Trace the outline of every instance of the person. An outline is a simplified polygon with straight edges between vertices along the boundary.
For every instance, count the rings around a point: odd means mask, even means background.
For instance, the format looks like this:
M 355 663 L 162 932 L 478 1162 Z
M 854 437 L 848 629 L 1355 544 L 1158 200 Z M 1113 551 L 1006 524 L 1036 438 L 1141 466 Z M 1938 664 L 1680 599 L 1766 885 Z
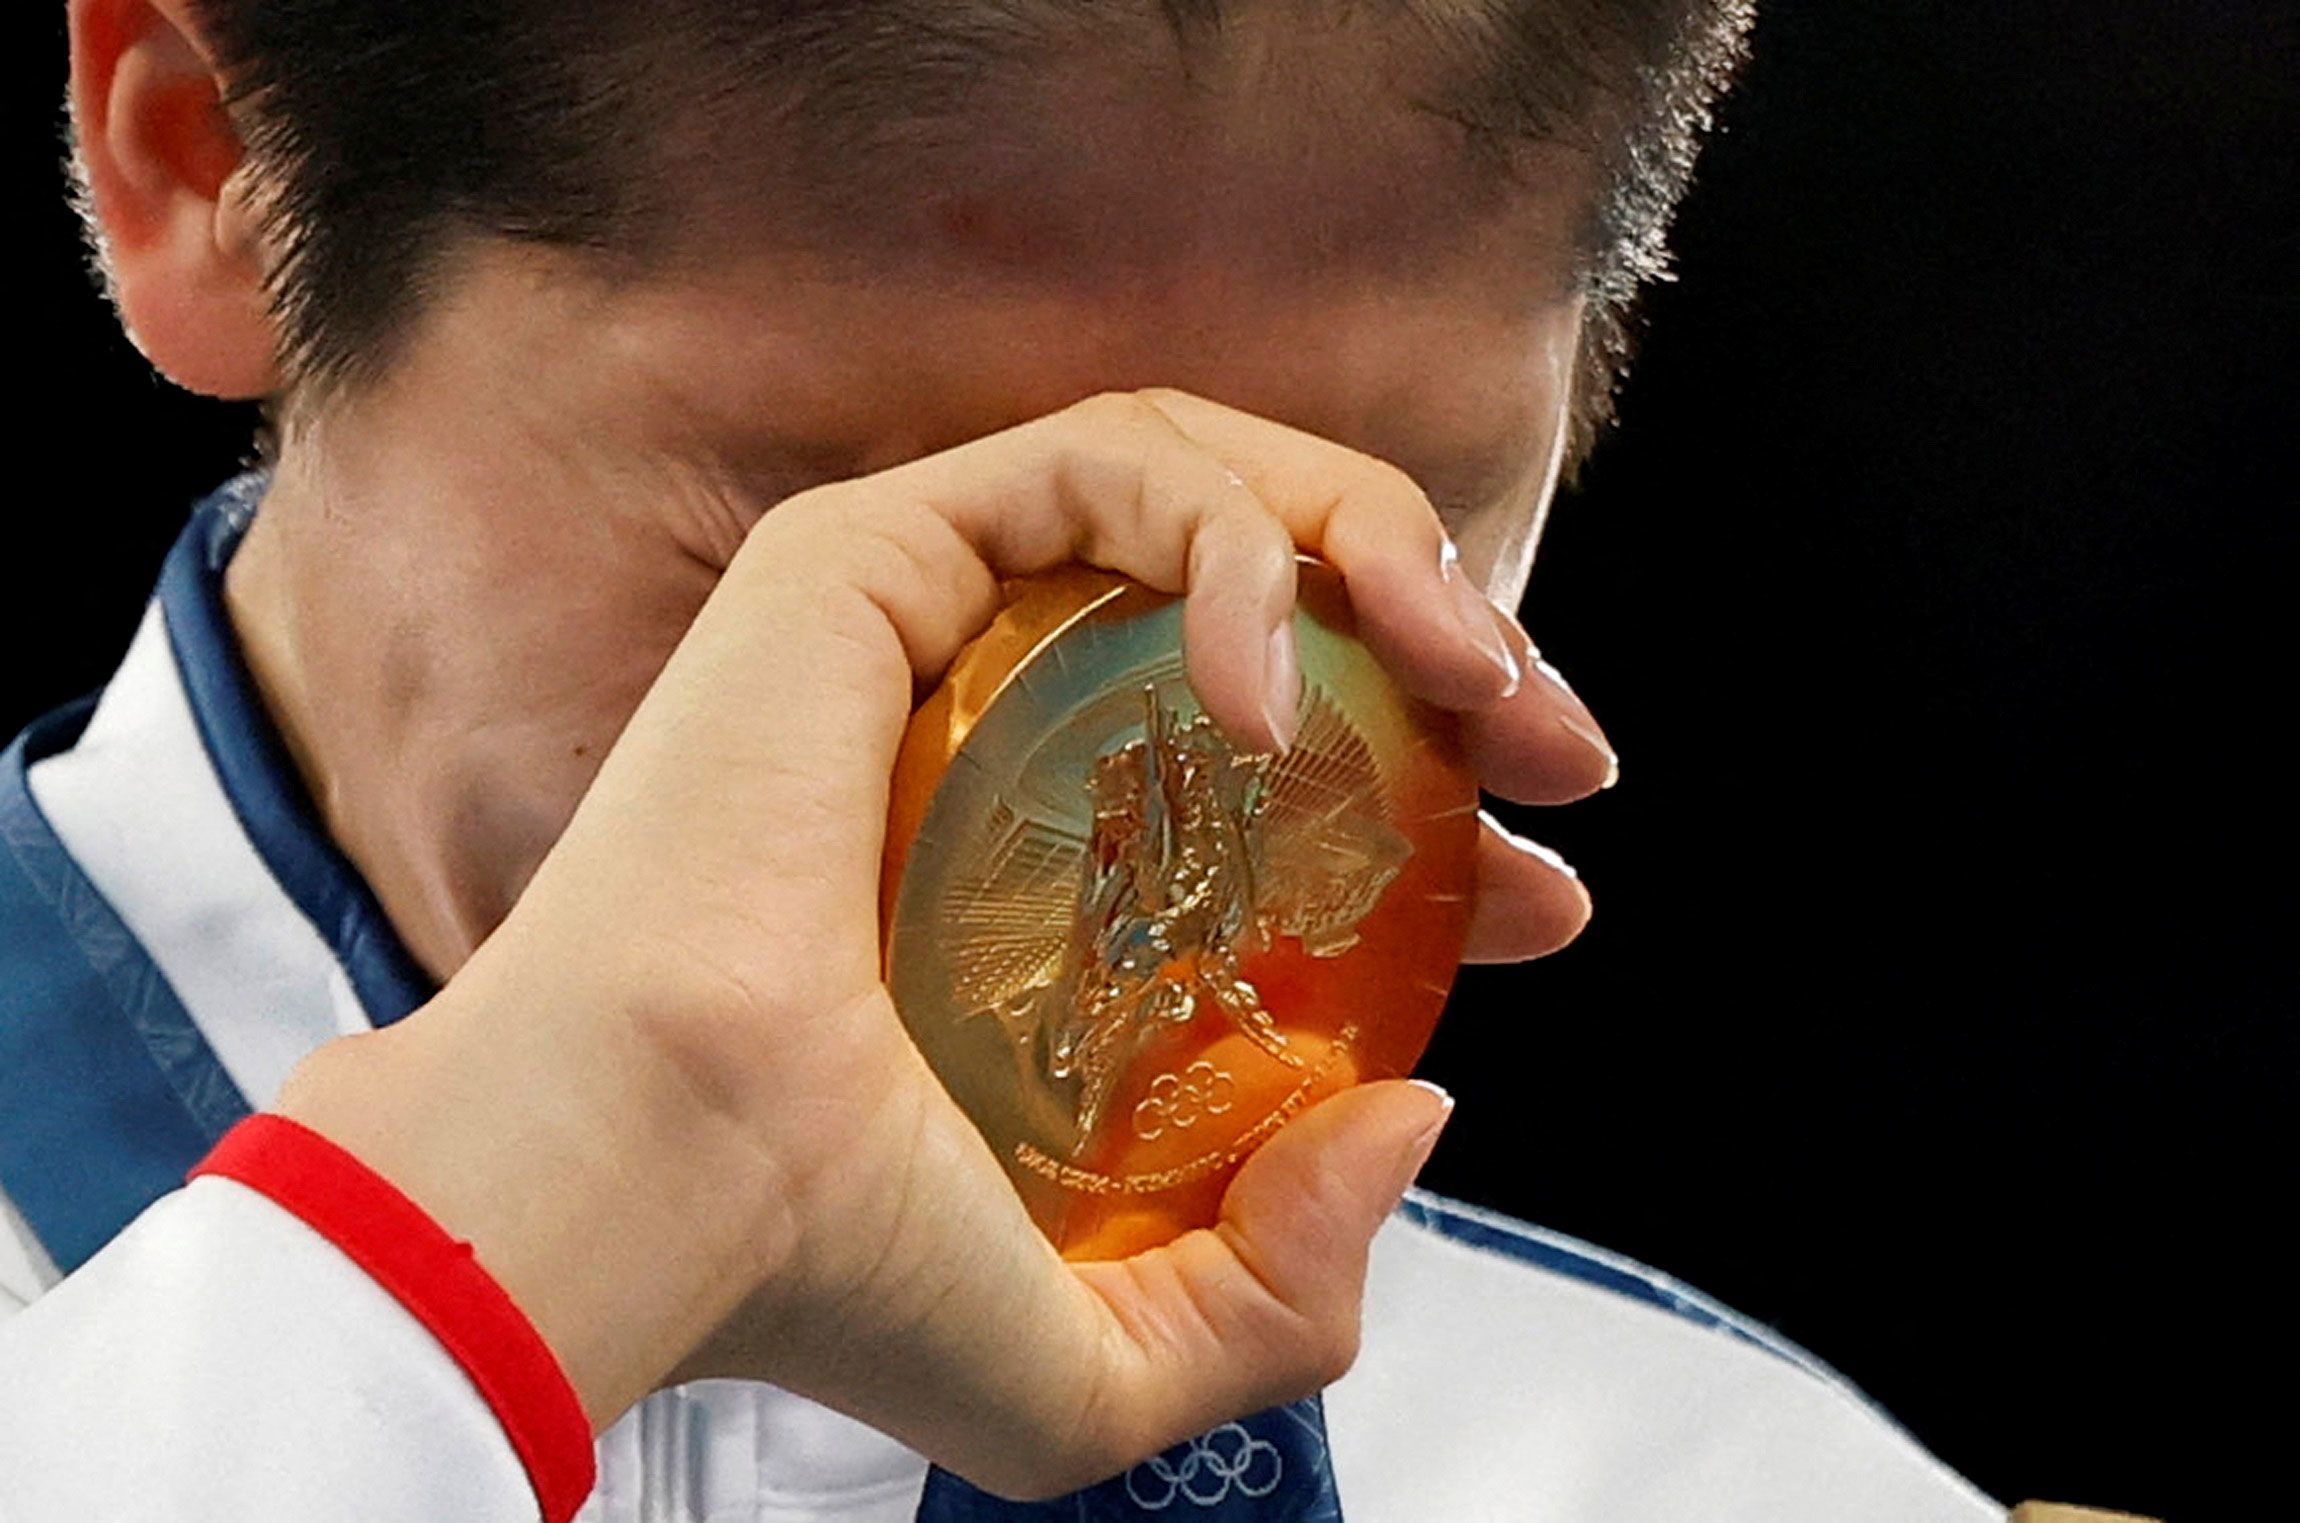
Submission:
M 34 723 L 0 776 L 0 1516 L 222 1518 L 1459 1518 L 1969 1520 L 2004 1515 L 1808 1355 L 1650 1269 L 1410 1185 L 1450 1107 L 1429 1085 L 1370 1082 L 1301 1113 L 1238 1174 L 1219 1225 L 1119 1262 L 1065 1264 L 905 1037 L 879 981 L 875 884 L 893 749 L 915 698 L 992 614 L 1001 580 L 1081 559 L 1185 596 L 1188 675 L 1210 716 L 1240 744 L 1282 750 L 1300 679 L 1286 634 L 1298 548 L 1339 567 L 1370 643 L 1409 689 L 1458 712 L 1483 786 L 1519 802 L 1570 802 L 1617 775 L 1604 732 L 1513 619 L 1549 501 L 1604 425 L 1630 310 L 1751 20 L 1741 0 L 1435 0 L 1087 5 L 1048 0 L 389 5 L 364 0 L 73 0 L 71 109 L 83 202 L 125 330 L 177 385 L 268 407 L 266 460 L 194 512 L 124 663 L 100 696 Z M 1485 821 L 1470 955 L 1516 961 L 1570 941 L 1591 910 L 1569 867 Z

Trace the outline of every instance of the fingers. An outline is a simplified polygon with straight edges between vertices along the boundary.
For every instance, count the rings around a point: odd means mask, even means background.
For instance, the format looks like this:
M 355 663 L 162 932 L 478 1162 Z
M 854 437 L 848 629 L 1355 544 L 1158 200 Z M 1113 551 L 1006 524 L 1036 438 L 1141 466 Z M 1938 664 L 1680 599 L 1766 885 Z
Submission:
M 1513 618 L 1507 628 L 1521 646 L 1528 677 L 1516 692 L 1462 716 L 1466 752 L 1483 788 L 1514 802 L 1544 804 L 1568 802 L 1612 786 L 1619 776 L 1618 759 L 1611 744 L 1588 709 L 1551 664 L 1542 660 Z
M 1327 440 L 1187 393 L 1155 388 L 1139 394 L 1197 443 L 1235 469 L 1297 538 L 1342 570 L 1365 643 L 1408 689 L 1428 701 L 1466 711 L 1471 757 L 1484 787 L 1518 803 L 1568 802 L 1610 785 L 1618 770 L 1615 755 L 1593 716 L 1533 645 L 1516 619 L 1495 605 L 1461 570 L 1455 548 L 1418 485 L 1392 465 Z
M 1101 394 L 1042 418 L 877 474 L 800 495 L 767 515 L 728 576 L 780 582 L 772 642 L 744 641 L 742 689 L 772 727 L 771 746 L 808 785 L 807 797 L 758 813 L 779 823 L 772 850 L 835 882 L 839 859 L 789 820 L 870 818 L 904 713 L 883 703 L 830 710 L 816 700 L 825 674 L 854 666 L 837 623 L 856 595 L 884 616 L 911 679 L 932 680 L 993 615 L 999 581 L 1080 559 L 1187 598 L 1183 621 L 1190 680 L 1209 713 L 1235 740 L 1257 749 L 1282 745 L 1300 679 L 1288 638 L 1297 546 L 1320 555 L 1343 573 L 1362 636 L 1410 691 L 1464 712 L 1464 742 L 1482 786 L 1515 802 L 1560 803 L 1603 788 L 1616 772 L 1612 750 L 1588 710 L 1538 654 L 1520 626 L 1469 583 L 1425 494 L 1396 467 L 1317 436 L 1177 390 Z M 1489 825 L 1479 846 L 1480 894 L 1469 941 L 1472 960 L 1515 960 L 1562 946 L 1588 916 L 1587 895 L 1532 850 Z M 878 850 L 876 839 L 844 843 L 858 858 Z M 744 622 L 761 628 L 755 601 Z
M 1324 439 L 1177 390 L 1100 394 L 1049 416 L 871 476 L 802 494 L 767 514 L 729 576 L 761 563 L 861 590 L 891 621 L 915 680 L 931 681 L 992 613 L 995 581 L 1079 559 L 1189 599 L 1184 614 L 1187 669 L 1202 704 L 1232 738 L 1259 750 L 1283 744 L 1296 674 L 1287 633 L 1296 547 L 1323 557 L 1343 574 L 1364 641 L 1410 692 L 1474 716 L 1473 752 L 1491 787 L 1511 799 L 1553 801 L 1593 791 L 1610 771 L 1610 754 L 1588 713 L 1539 661 L 1523 630 L 1470 582 L 1424 493 L 1397 467 Z
M 730 911 L 713 936 L 767 968 L 778 991 L 800 981 L 827 1003 L 851 997 L 875 978 L 876 872 L 887 781 L 917 685 L 934 679 L 996 613 L 999 581 L 1080 559 L 1187 598 L 1183 619 L 1189 679 L 1214 722 L 1251 750 L 1282 746 L 1299 681 L 1289 642 L 1296 548 L 1320 555 L 1344 575 L 1361 634 L 1401 683 L 1427 700 L 1465 711 L 1465 743 L 1483 784 L 1506 798 L 1548 802 L 1579 796 L 1602 784 L 1611 763 L 1588 711 L 1541 667 L 1522 631 L 1466 580 L 1426 496 L 1396 467 L 1309 434 L 1181 392 L 1112 393 L 892 469 L 798 494 L 763 516 L 592 786 L 608 858 L 618 841 L 659 837 L 658 859 L 719 886 Z M 684 808 L 650 780 L 662 777 L 740 779 L 740 789 L 715 810 Z M 767 976 L 749 965 L 729 971 L 740 980 Z
M 1138 394 L 1185 435 L 1236 471 L 1301 544 L 1342 571 L 1365 642 L 1410 691 L 1434 703 L 1457 709 L 1478 706 L 1516 688 L 1524 674 L 1502 627 L 1504 617 L 1461 571 L 1454 547 L 1427 498 L 1412 478 L 1396 466 L 1321 437 L 1178 390 L 1153 388 Z
M 1291 622 L 1296 541 L 1238 474 L 1178 431 L 1164 415 L 1132 393 L 1108 393 L 1011 429 L 869 477 L 806 494 L 836 518 L 874 522 L 873 537 L 900 541 L 903 554 L 882 567 L 885 552 L 864 540 L 856 556 L 832 542 L 820 570 L 862 586 L 896 626 L 918 677 L 932 679 L 989 617 L 972 606 L 956 620 L 930 605 L 934 595 L 968 576 L 941 565 L 953 554 L 976 560 L 990 580 L 1024 575 L 1074 560 L 1116 571 L 1155 589 L 1189 596 L 1184 612 L 1185 652 L 1192 686 L 1216 723 L 1250 749 L 1275 749 L 1287 738 L 1277 727 L 1291 717 L 1291 701 L 1270 689 L 1288 668 L 1272 669 L 1273 631 Z M 761 530 L 772 530 L 793 503 L 767 514 Z
M 1297 726 L 1301 684 L 1292 615 L 1296 587 L 1295 550 L 1283 527 L 1263 511 L 1239 478 L 1224 469 L 1229 495 L 1241 510 L 1211 512 L 1191 539 L 1183 620 L 1183 642 L 1187 675 L 1200 701 L 1228 735 L 1252 750 L 1282 749 L 1291 744 Z
M 1481 813 L 1482 828 L 1477 848 L 1475 894 L 1464 954 L 1466 963 L 1504 963 L 1544 956 L 1565 946 L 1581 932 L 1591 918 L 1592 901 L 1573 868 L 1551 849 L 1509 831 L 1489 814 Z
M 867 478 L 801 494 L 885 522 L 858 544 L 891 535 L 905 540 L 905 556 L 936 558 L 953 548 L 910 517 L 916 506 L 946 521 L 995 578 L 1023 575 L 1074 559 L 1120 572 L 1157 589 L 1186 594 L 1185 641 L 1191 681 L 1216 722 L 1242 740 L 1270 744 L 1271 684 L 1290 670 L 1270 637 L 1292 608 L 1292 552 L 1298 547 L 1328 560 L 1344 575 L 1366 642 L 1412 692 L 1452 708 L 1480 705 L 1522 683 L 1523 673 L 1492 605 L 1462 576 L 1433 508 L 1411 479 L 1391 465 L 1325 440 L 1182 392 L 1100 394 L 1057 413 Z M 923 677 L 931 677 L 954 651 L 945 631 L 902 595 L 952 583 L 952 573 L 896 563 L 886 575 L 832 547 L 835 567 L 867 577 Z M 785 504 L 761 523 L 770 532 L 794 504 Z
M 1369 1244 L 1437 1140 L 1452 1103 L 1432 1086 L 1395 1080 L 1358 1085 L 1305 1111 L 1256 1152 L 1229 1187 L 1220 1223 L 1128 1260 L 1072 1266 L 1109 1308 L 1123 1336 L 1101 1408 L 1095 1445 L 1108 1455 L 1150 1454 L 1232 1417 L 1301 1398 L 1338 1378 L 1355 1361 Z

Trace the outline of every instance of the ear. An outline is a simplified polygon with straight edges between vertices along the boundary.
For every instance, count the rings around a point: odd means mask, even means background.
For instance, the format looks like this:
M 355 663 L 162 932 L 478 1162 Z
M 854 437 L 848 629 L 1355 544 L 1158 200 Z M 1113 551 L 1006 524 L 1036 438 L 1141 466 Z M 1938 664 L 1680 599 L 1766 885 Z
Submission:
M 241 140 L 222 104 L 223 87 L 196 25 L 190 0 L 70 0 L 70 103 L 87 194 L 103 236 L 108 271 L 130 341 L 168 378 L 194 392 L 235 400 L 262 397 L 279 389 L 276 330 L 265 285 L 265 259 Z

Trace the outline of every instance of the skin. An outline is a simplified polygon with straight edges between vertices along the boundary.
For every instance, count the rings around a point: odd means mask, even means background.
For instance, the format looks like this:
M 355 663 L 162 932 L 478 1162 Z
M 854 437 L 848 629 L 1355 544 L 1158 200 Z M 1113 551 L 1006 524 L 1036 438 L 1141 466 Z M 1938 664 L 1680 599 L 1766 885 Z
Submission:
M 1484 786 L 1521 802 L 1565 802 L 1610 783 L 1617 769 L 1600 730 L 1511 619 L 1558 476 L 1582 308 L 1567 276 L 1589 187 L 1569 154 L 1522 195 L 1481 203 L 1425 122 L 1382 114 L 1337 159 L 1271 34 L 1250 31 L 1201 93 L 1060 77 L 1044 85 L 1077 128 L 1057 142 L 1011 141 L 921 210 L 909 254 L 862 281 L 805 246 L 726 238 L 741 209 L 696 218 L 710 236 L 641 277 L 612 280 L 566 256 L 502 244 L 467 247 L 380 384 L 292 412 L 275 484 L 226 581 L 234 627 L 325 820 L 444 993 L 402 1024 L 320 1049 L 293 1077 L 278 1108 L 351 1148 L 468 1241 L 545 1334 L 600 1427 L 653 1385 L 706 1372 L 775 1380 L 859 1415 L 984 1484 L 1018 1495 L 1066 1491 L 1216 1422 L 1330 1382 L 1352 1358 L 1366 1243 L 1434 1141 L 1446 1104 L 1411 1083 L 1369 1084 L 1304 1113 L 1241 1171 L 1219 1227 L 1115 1265 L 1063 1266 L 1030 1227 L 989 1155 L 903 1038 L 876 978 L 875 863 L 887 765 L 909 703 L 994 608 L 995 579 L 1079 557 L 1187 595 L 1189 675 L 1214 718 L 1245 744 L 1282 745 L 1292 672 L 1268 633 L 1284 621 L 1297 545 L 1341 565 L 1372 644 L 1411 689 L 1460 711 Z M 259 199 L 192 19 L 176 0 L 74 0 L 74 113 L 125 325 L 155 366 L 190 388 L 233 397 L 277 392 Z M 1487 822 L 1471 954 L 1509 961 L 1564 945 L 1590 913 L 1570 868 Z
M 1529 570 L 1538 515 L 1554 480 L 1576 303 L 1535 309 L 1510 333 L 1454 300 L 1222 290 L 1218 274 L 1196 283 L 1237 336 L 1192 355 L 1170 335 L 1191 298 L 1166 297 L 1110 334 L 1109 307 L 1071 295 L 955 297 L 945 286 L 815 290 L 779 264 L 648 298 L 529 286 L 538 255 L 502 251 L 486 261 L 391 383 L 310 427 L 284 457 L 275 487 L 226 581 L 231 611 L 335 834 L 368 877 L 420 960 L 444 977 L 500 919 L 557 834 L 621 726 L 753 524 L 781 498 L 829 477 L 863 473 L 1039 415 L 1113 384 L 1167 383 L 1332 437 L 1395 439 L 1427 480 L 1467 479 L 1450 519 L 1469 580 L 1513 602 Z M 1605 780 L 1611 757 L 1598 739 L 1556 779 L 1553 797 L 1570 797 Z M 1595 725 L 1575 706 L 1560 715 L 1594 737 Z

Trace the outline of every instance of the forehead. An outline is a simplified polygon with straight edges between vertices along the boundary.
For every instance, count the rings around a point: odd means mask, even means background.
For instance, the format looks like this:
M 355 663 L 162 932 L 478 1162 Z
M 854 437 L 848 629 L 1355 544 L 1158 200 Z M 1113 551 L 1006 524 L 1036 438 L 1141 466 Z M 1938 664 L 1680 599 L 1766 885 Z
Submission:
M 1277 64 L 1243 41 L 1187 82 L 1168 70 L 1065 69 L 975 109 L 966 141 L 934 148 L 864 206 L 831 215 L 798 187 L 743 179 L 701 198 L 714 207 L 660 264 L 605 285 L 582 264 L 526 252 L 463 286 L 454 315 L 480 331 L 474 343 L 541 388 L 534 405 L 698 434 L 756 479 L 779 486 L 870 471 L 1051 411 L 1098 390 L 1173 385 L 1325 435 L 1405 466 L 1443 503 L 1487 503 L 1548 454 L 1578 324 L 1577 274 L 1596 183 L 1587 158 L 1565 147 L 1527 148 L 1511 181 L 1496 186 L 1479 175 L 1451 123 L 1416 111 L 1390 78 L 1308 67 L 1298 48 Z
M 869 97 L 816 111 L 803 101 L 787 116 L 694 140 L 683 205 L 770 239 L 787 226 L 816 248 L 877 260 L 960 262 L 971 275 L 1074 287 L 1138 283 L 1177 263 L 1217 260 L 1230 270 L 1288 282 L 1333 269 L 1427 279 L 1469 240 L 1492 239 L 1552 286 L 1589 252 L 1596 231 L 1587 123 L 1558 129 L 1573 142 L 1473 137 L 1458 118 L 1463 61 L 1434 34 L 1379 8 L 1283 3 L 1236 8 L 1211 35 L 1184 46 L 1128 6 L 1072 9 L 1071 35 L 966 71 L 964 88 L 905 90 L 897 105 Z
M 1244 29 L 1190 66 L 1126 66 L 1123 52 L 1000 79 L 955 120 L 904 153 L 882 209 L 847 207 L 851 222 L 886 227 L 905 254 L 959 262 L 974 275 L 1089 290 L 1154 284 L 1172 270 L 1211 263 L 1271 283 L 1296 283 L 1340 272 L 1399 283 L 1456 282 L 1481 242 L 1506 255 L 1529 279 L 1483 292 L 1493 300 L 1545 299 L 1572 273 L 1593 232 L 1589 154 L 1563 144 L 1520 143 L 1509 156 L 1509 175 L 1472 150 L 1460 124 L 1421 103 L 1430 90 L 1370 28 L 1278 29 L 1271 23 Z
M 1018 290 L 956 286 L 925 278 L 857 284 L 809 278 L 786 269 L 753 296 L 730 284 L 633 300 L 614 320 L 620 361 L 647 376 L 646 389 L 705 427 L 731 454 L 765 467 L 785 462 L 829 476 L 871 471 L 1047 413 L 1098 390 L 1172 385 L 1324 435 L 1406 466 L 1436 496 L 1473 504 L 1519 475 L 1559 397 L 1575 331 L 1572 308 L 1557 304 L 1509 314 L 1459 292 L 1371 281 L 1276 288 L 1216 271 L 1168 274 L 1142 289 Z
M 1175 385 L 1342 441 L 1407 467 L 1437 496 L 1470 503 L 1523 474 L 1527 456 L 1544 450 L 1577 327 L 1575 227 L 1587 186 L 1569 162 L 1506 205 L 1467 218 L 1458 203 L 1431 193 L 1342 195 L 1343 167 L 1250 186 L 1268 166 L 1230 167 L 1228 180 L 1083 151 L 1075 162 L 1014 188 L 983 180 L 920 196 L 900 250 L 767 240 L 686 259 L 667 277 L 629 284 L 594 309 L 591 337 L 759 461 L 813 459 L 827 475 L 875 469 L 1051 411 L 1096 390 Z

